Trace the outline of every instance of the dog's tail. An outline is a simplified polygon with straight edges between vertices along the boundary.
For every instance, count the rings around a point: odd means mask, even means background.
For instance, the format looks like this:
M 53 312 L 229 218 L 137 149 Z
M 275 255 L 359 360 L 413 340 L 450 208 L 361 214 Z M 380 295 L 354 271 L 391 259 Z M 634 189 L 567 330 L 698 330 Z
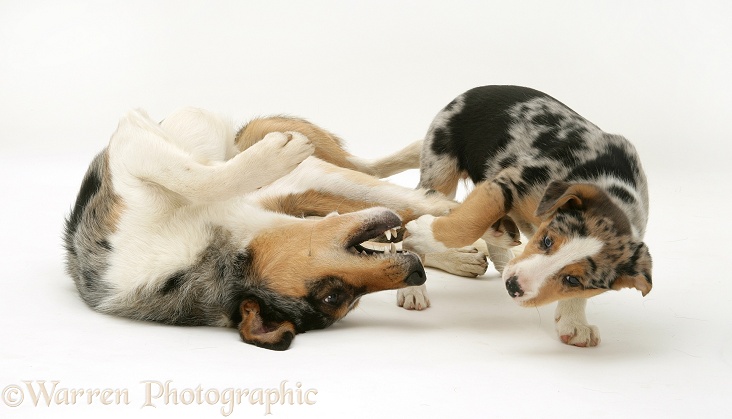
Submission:
M 409 169 L 416 169 L 420 167 L 420 157 L 423 140 L 419 140 L 410 144 L 406 147 L 392 154 L 382 158 L 371 160 L 349 155 L 348 159 L 355 167 L 359 171 L 380 178 L 385 178 Z
M 403 149 L 385 157 L 373 160 L 369 160 L 352 155 L 345 150 L 342 140 L 335 135 L 303 119 L 284 116 L 273 116 L 275 117 L 257 118 L 248 123 L 237 133 L 235 142 L 238 149 L 242 151 L 259 141 L 267 134 L 271 132 L 278 132 L 295 131 L 307 136 L 315 147 L 314 156 L 335 165 L 345 168 L 354 170 L 380 178 L 388 177 L 406 170 L 419 168 L 422 141 L 416 141 Z

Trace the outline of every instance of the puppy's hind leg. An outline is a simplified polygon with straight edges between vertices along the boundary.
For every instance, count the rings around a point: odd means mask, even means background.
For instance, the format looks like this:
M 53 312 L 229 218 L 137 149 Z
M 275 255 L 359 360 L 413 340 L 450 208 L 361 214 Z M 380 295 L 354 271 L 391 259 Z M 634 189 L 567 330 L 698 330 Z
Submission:
M 463 178 L 464 174 L 459 170 L 457 162 L 454 157 L 442 156 L 436 156 L 431 149 L 426 148 L 422 150 L 421 158 L 420 179 L 419 188 L 430 190 L 434 190 L 441 193 L 450 199 L 455 199 L 459 181 Z

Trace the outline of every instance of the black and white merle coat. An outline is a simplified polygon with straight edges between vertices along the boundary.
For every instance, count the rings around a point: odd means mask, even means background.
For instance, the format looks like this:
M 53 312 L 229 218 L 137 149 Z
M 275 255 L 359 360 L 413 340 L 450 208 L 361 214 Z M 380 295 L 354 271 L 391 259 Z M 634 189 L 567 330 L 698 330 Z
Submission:
M 422 148 L 420 186 L 437 190 L 449 196 L 454 196 L 458 181 L 467 176 L 477 185 L 463 204 L 447 216 L 437 218 L 427 215 L 406 225 L 410 234 L 405 243 L 423 253 L 468 245 L 480 237 L 487 239 L 491 259 L 510 259 L 500 250 L 516 243 L 513 221 L 529 240 L 524 252 L 504 267 L 497 263 L 511 297 L 521 305 L 532 306 L 559 300 L 557 327 L 563 341 L 580 346 L 594 346 L 600 341 L 596 327 L 587 325 L 584 313 L 586 298 L 606 290 L 631 286 L 647 293 L 651 287 L 651 263 L 647 248 L 643 242 L 648 216 L 648 187 L 639 157 L 633 145 L 622 136 L 606 133 L 562 103 L 546 94 L 530 88 L 515 86 L 485 86 L 472 89 L 457 97 L 438 113 L 429 129 Z

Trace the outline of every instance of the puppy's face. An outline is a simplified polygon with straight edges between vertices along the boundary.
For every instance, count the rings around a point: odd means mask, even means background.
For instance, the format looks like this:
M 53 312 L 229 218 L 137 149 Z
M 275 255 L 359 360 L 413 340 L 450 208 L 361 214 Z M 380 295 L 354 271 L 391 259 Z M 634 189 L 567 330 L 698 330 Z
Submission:
M 651 257 L 645 244 L 633 239 L 629 222 L 625 215 L 607 196 L 604 192 L 592 185 L 555 182 L 548 187 L 537 210 L 537 216 L 544 219 L 522 255 L 511 261 L 504 270 L 503 279 L 509 294 L 518 303 L 524 306 L 536 306 L 567 298 L 588 298 L 610 289 L 632 287 L 641 291 L 644 296 L 651 290 Z
M 248 291 L 240 307 L 242 318 L 239 329 L 242 340 L 259 346 L 279 350 L 287 349 L 295 335 L 308 330 L 324 328 L 346 315 L 356 304 L 362 295 L 377 291 L 424 284 L 425 280 L 424 270 L 418 257 L 410 252 L 380 252 L 368 251 L 361 246 L 362 242 L 383 236 L 388 231 L 401 225 L 401 221 L 397 215 L 387 209 L 376 208 L 343 215 L 332 215 L 320 220 L 296 220 L 261 232 L 250 244 L 252 259 L 252 275 L 258 279 L 261 286 Z

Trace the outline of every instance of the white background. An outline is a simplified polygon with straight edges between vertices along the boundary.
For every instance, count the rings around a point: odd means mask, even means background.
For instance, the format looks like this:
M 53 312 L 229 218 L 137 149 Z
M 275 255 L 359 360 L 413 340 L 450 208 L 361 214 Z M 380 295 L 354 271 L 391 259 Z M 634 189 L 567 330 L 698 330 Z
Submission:
M 205 389 L 276 387 L 285 379 L 289 388 L 318 389 L 315 406 L 273 406 L 274 417 L 727 417 L 732 385 L 732 280 L 729 273 L 732 88 L 732 3 L 726 1 L 497 2 L 154 1 L 103 2 L 2 0 L 0 4 L 0 250 L 0 389 L 27 380 L 60 380 L 59 387 L 89 389 L 128 388 L 130 406 L 104 406 L 100 403 L 33 407 L 27 389 L 22 407 L 9 408 L 0 400 L 0 416 L 53 417 L 221 417 L 220 406 L 175 406 L 158 399 L 155 407 L 144 407 L 144 380 L 169 381 L 180 391 L 200 385 Z M 603 343 L 595 349 L 579 349 L 560 344 L 553 331 L 553 307 L 526 309 L 513 305 L 494 271 L 475 281 L 428 271 L 433 306 L 425 312 L 408 312 L 395 306 L 395 291 L 366 296 L 356 310 L 330 329 L 298 335 L 289 351 L 277 353 L 242 344 L 233 329 L 170 327 L 97 315 L 83 304 L 63 269 L 61 228 L 90 159 L 105 145 L 121 114 L 137 106 L 159 119 L 180 106 L 193 105 L 230 115 L 239 124 L 257 115 L 288 114 L 304 117 L 342 136 L 354 155 L 379 157 L 423 136 L 434 114 L 451 99 L 471 87 L 487 84 L 523 84 L 550 93 L 609 132 L 621 133 L 635 143 L 642 156 L 651 187 L 651 214 L 646 240 L 654 257 L 654 290 L 645 298 L 630 290 L 603 294 L 588 304 L 589 320 L 600 327 Z M 236 405 L 232 417 L 261 416 L 264 406 Z M 412 172 L 394 180 L 412 188 L 417 182 Z

